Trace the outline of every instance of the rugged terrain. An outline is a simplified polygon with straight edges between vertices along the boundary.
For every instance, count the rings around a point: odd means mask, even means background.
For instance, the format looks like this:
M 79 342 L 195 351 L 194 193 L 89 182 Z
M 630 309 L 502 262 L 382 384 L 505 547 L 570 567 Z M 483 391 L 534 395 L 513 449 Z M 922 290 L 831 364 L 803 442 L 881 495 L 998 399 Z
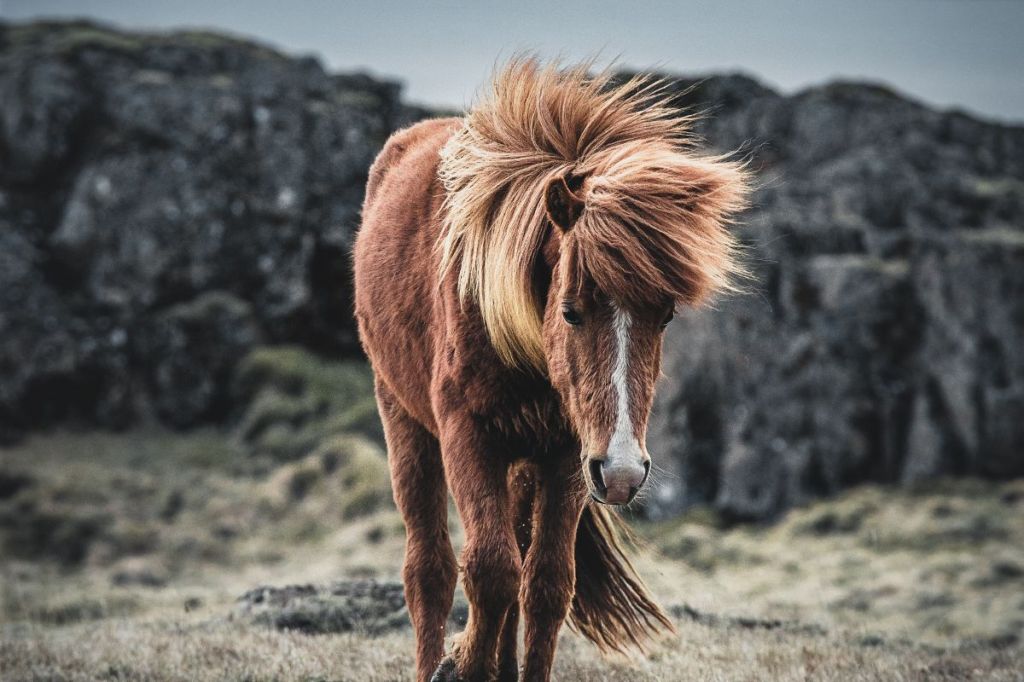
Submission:
M 386 466 L 377 447 L 364 436 L 336 434 L 311 454 L 289 462 L 245 444 L 239 435 L 203 428 L 184 436 L 159 429 L 122 433 L 36 435 L 0 453 L 0 675 L 5 680 L 410 680 L 412 638 L 398 582 L 404 531 L 390 502 Z M 562 637 L 556 680 L 1020 680 L 1024 657 L 1024 485 L 952 479 L 904 490 L 868 486 L 787 514 L 774 526 L 729 526 L 711 508 L 695 508 L 680 520 L 636 523 L 647 546 L 639 551 L 639 568 L 675 619 L 679 631 L 641 658 L 607 660 L 570 632 Z M 451 619 L 452 634 L 464 624 L 465 602 L 459 597 Z M 275 442 L 280 447 L 302 436 L 294 433 Z
M 392 130 L 431 113 L 402 102 L 398 86 L 362 76 L 329 74 L 312 58 L 289 57 L 259 44 L 207 33 L 141 34 L 81 23 L 0 25 L 0 678 L 16 680 L 408 680 L 412 640 L 398 584 L 404 534 L 391 500 L 369 372 L 358 352 L 351 317 L 348 260 L 368 165 Z M 644 541 L 638 564 L 680 629 L 644 658 L 610 661 L 568 632 L 557 663 L 558 680 L 1022 680 L 1024 655 L 1024 129 L 930 109 L 883 88 L 840 82 L 785 96 L 740 75 L 673 81 L 680 104 L 706 113 L 696 127 L 711 149 L 747 158 L 759 188 L 740 226 L 754 274 L 747 294 L 678 316 L 669 333 L 650 443 L 658 469 L 644 508 L 630 511 Z M 457 633 L 467 610 L 459 598 L 450 625 Z
M 403 103 L 397 85 L 362 76 L 328 74 L 314 59 L 289 57 L 259 44 L 207 33 L 140 34 L 80 22 L 0 26 L 0 439 L 10 442 L 29 432 L 69 423 L 119 429 L 154 420 L 176 429 L 228 422 L 238 412 L 228 388 L 238 357 L 263 344 L 295 344 L 333 358 L 358 356 L 350 305 L 349 255 L 368 165 L 391 131 L 429 113 Z M 667 337 L 666 372 L 650 439 L 652 452 L 670 476 L 648 510 L 663 517 L 695 504 L 712 504 L 737 518 L 760 518 L 861 482 L 910 482 L 949 474 L 1005 478 L 1024 474 L 1024 232 L 1024 129 L 930 109 L 877 86 L 840 82 L 785 96 L 741 75 L 675 80 L 680 104 L 707 115 L 697 128 L 711 149 L 747 158 L 759 188 L 741 226 L 755 274 L 749 293 L 679 317 Z
M 666 343 L 666 366 L 651 440 L 678 484 L 664 490 L 662 513 L 700 500 L 740 518 L 766 518 L 786 508 L 864 481 L 907 483 L 942 475 L 1021 476 L 1024 469 L 1024 128 L 983 122 L 959 112 L 937 112 L 879 86 L 838 82 L 784 97 L 747 78 L 736 76 L 679 82 L 681 102 L 707 114 L 697 130 L 719 151 L 740 150 L 757 174 L 758 190 L 740 229 L 747 240 L 755 278 L 749 294 L 722 301 L 712 309 L 679 316 Z

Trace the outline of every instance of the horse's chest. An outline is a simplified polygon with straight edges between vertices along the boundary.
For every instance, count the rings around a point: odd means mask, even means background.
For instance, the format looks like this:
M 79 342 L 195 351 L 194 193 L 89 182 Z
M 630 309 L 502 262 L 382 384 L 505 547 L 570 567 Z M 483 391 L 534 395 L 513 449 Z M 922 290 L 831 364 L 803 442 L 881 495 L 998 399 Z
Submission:
M 564 420 L 556 403 L 545 397 L 530 400 L 510 401 L 499 406 L 484 417 L 493 433 L 501 436 L 513 443 L 520 443 L 530 446 L 539 446 L 559 438 L 564 432 Z
M 489 372 L 482 368 L 477 372 L 465 372 L 441 382 L 440 401 L 443 410 L 457 410 L 469 414 L 480 429 L 513 452 L 520 453 L 525 456 L 540 449 L 545 449 L 555 442 L 564 443 L 568 438 L 568 428 L 556 394 L 550 386 L 543 381 Z

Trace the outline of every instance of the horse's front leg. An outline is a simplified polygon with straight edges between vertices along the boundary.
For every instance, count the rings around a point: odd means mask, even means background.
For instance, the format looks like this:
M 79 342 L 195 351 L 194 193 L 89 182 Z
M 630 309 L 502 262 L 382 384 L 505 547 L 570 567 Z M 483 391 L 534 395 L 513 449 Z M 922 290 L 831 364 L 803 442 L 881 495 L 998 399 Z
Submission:
M 442 453 L 448 484 L 456 503 L 466 534 L 461 560 L 464 587 L 470 608 L 466 628 L 455 645 L 453 657 L 443 660 L 433 679 L 439 681 L 490 682 L 497 674 L 499 641 L 506 615 L 518 596 L 522 561 L 517 546 L 507 487 L 508 458 L 499 444 L 480 432 L 469 419 L 455 419 L 444 426 L 441 433 Z
M 549 678 L 560 629 L 568 613 L 575 586 L 575 540 L 581 514 L 587 499 L 587 492 L 580 471 L 578 458 L 567 456 L 540 470 L 536 480 L 537 492 L 532 541 L 524 563 L 521 596 L 522 612 L 525 624 L 524 635 L 524 661 L 521 682 L 546 682 Z

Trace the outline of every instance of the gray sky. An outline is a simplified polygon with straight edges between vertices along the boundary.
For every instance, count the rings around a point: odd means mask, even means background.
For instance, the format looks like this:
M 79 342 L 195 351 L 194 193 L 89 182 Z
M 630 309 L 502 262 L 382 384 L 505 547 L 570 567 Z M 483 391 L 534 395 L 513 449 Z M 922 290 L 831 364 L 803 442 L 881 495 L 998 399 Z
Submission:
M 461 106 L 468 103 L 496 60 L 523 49 L 573 59 L 597 55 L 631 67 L 704 74 L 714 71 L 743 71 L 787 92 L 838 77 L 888 83 L 907 94 L 941 107 L 957 106 L 1001 120 L 1024 121 L 1024 0 L 738 0 L 730 1 L 692 0 L 633 2 L 628 0 L 473 2 L 379 0 L 375 2 L 170 0 L 157 2 L 134 0 L 0 0 L 0 17 L 14 21 L 38 17 L 90 17 L 133 28 L 203 27 L 255 37 L 291 53 L 317 55 L 333 70 L 361 69 L 404 81 L 408 98 L 422 103 Z

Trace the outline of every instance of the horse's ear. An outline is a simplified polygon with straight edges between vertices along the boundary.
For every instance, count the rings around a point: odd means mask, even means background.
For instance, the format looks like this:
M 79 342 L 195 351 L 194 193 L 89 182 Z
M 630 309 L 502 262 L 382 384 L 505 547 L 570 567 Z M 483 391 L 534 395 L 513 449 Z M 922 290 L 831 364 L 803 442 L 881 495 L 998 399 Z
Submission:
M 574 178 L 568 181 L 565 176 L 560 176 L 549 182 L 545 195 L 545 204 L 548 217 L 551 222 L 564 231 L 570 230 L 574 225 L 584 209 L 584 202 L 570 186 L 570 182 L 578 190 L 582 184 L 581 180 Z

